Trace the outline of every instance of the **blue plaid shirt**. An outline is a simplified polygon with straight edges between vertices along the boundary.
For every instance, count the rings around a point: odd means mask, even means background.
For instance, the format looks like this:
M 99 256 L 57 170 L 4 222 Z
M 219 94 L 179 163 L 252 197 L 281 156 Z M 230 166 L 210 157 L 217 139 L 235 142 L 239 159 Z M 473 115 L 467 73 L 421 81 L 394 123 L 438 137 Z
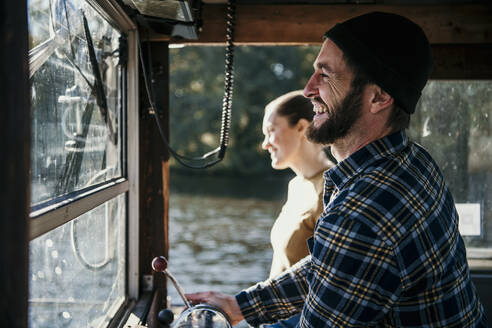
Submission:
M 247 322 L 253 326 L 276 321 L 302 311 L 299 326 L 307 327 L 486 327 L 484 311 L 470 277 L 463 241 L 458 231 L 458 220 L 453 199 L 436 164 L 423 148 L 409 141 L 404 132 L 399 132 L 370 143 L 325 173 L 325 209 L 317 223 L 310 247 L 311 254 L 278 277 L 265 281 L 239 293 L 236 298 Z

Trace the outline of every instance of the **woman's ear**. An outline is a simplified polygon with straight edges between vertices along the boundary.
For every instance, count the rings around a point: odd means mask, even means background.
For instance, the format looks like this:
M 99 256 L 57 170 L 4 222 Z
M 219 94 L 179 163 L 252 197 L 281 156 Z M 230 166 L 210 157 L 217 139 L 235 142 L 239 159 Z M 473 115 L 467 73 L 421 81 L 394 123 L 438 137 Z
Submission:
M 310 123 L 307 119 L 302 118 L 297 122 L 296 127 L 299 132 L 304 133 L 307 128 L 308 127 Z
M 393 106 L 394 101 L 393 97 L 388 94 L 388 93 L 378 86 L 376 85 L 371 86 L 373 87 L 371 91 L 371 105 L 370 112 L 374 114 L 376 114 L 383 110 L 387 108 L 391 108 L 392 104 Z

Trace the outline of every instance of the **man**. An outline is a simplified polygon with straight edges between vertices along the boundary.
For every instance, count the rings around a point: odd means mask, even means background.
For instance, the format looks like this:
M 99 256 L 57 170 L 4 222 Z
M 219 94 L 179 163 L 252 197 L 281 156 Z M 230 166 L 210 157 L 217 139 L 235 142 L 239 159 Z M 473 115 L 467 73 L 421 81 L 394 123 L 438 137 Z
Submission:
M 337 25 L 326 33 L 324 42 L 314 65 L 314 72 L 304 90 L 305 96 L 311 99 L 316 115 L 307 133 L 310 140 L 329 145 L 339 164 L 325 173 L 324 210 L 315 228 L 314 238 L 309 241 L 311 254 L 280 275 L 243 291 L 234 297 L 212 292 L 187 295 L 193 302 L 208 302 L 222 307 L 235 323 L 243 319 L 253 326 L 277 320 L 301 312 L 299 326 L 304 327 L 361 327 L 372 326 L 407 327 L 486 327 L 484 311 L 471 280 L 463 242 L 458 230 L 457 215 L 453 200 L 436 164 L 425 150 L 408 140 L 404 132 L 427 80 L 431 67 L 430 46 L 421 28 L 404 17 L 385 13 L 371 13 L 359 16 Z

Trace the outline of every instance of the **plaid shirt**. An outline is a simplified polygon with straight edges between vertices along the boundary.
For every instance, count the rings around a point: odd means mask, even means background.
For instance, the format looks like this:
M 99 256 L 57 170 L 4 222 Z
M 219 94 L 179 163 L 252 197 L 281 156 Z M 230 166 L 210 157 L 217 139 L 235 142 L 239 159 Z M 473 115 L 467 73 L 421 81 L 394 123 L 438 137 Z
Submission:
M 246 321 L 253 326 L 278 320 L 302 311 L 299 326 L 307 327 L 486 327 L 484 311 L 470 277 L 463 241 L 458 231 L 458 220 L 453 199 L 436 164 L 424 149 L 408 140 L 404 132 L 399 132 L 368 144 L 325 173 L 325 209 L 317 223 L 310 247 L 311 254 L 278 277 L 258 284 L 235 295 Z

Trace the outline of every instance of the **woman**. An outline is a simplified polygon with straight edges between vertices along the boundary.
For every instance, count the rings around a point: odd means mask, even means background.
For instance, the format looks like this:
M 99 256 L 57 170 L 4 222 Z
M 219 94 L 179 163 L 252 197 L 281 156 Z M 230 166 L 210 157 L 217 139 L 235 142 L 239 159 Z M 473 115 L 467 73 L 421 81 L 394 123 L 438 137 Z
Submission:
M 279 170 L 289 168 L 293 170 L 296 175 L 289 183 L 287 200 L 273 226 L 271 232 L 271 242 L 273 250 L 273 256 L 270 274 L 271 279 L 309 254 L 307 241 L 313 234 L 316 221 L 323 209 L 323 172 L 335 165 L 326 158 L 323 146 L 309 142 L 304 134 L 313 118 L 313 106 L 308 98 L 304 98 L 301 90 L 288 93 L 272 101 L 266 106 L 263 122 L 263 132 L 265 137 L 261 147 L 270 152 L 272 168 Z M 294 327 L 299 320 L 299 314 L 288 319 L 266 327 Z

